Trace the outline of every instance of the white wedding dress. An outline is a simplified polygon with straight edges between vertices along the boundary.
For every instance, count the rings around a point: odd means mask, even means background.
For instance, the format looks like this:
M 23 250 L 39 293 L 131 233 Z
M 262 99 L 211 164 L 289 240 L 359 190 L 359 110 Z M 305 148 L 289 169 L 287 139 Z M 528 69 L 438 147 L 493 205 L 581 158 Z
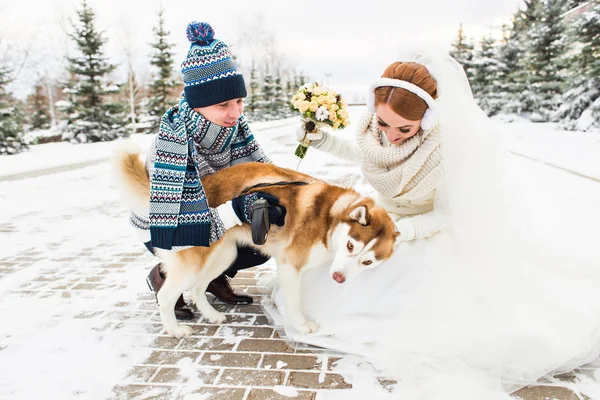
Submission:
M 475 106 L 461 69 L 457 69 L 453 59 L 420 55 L 414 59 L 426 65 L 438 82 L 445 173 L 443 189 L 436 194 L 436 206 L 450 211 L 450 227 L 427 239 L 401 243 L 390 260 L 375 269 L 364 271 L 354 279 L 338 285 L 328 274 L 328 265 L 306 271 L 302 279 L 302 308 L 307 318 L 318 323 L 321 328 L 315 334 L 301 335 L 285 324 L 285 316 L 280 314 L 281 295 L 275 287 L 273 307 L 267 305 L 267 310 L 276 321 L 283 324 L 288 335 L 297 341 L 364 356 L 383 372 L 399 381 L 394 397 L 410 399 L 488 399 L 508 397 L 508 393 L 535 381 L 547 373 L 567 371 L 596 359 L 600 353 L 600 264 L 591 260 L 577 260 L 576 256 L 561 262 L 543 251 L 529 251 L 525 254 L 503 196 L 507 188 L 500 175 L 499 148 L 490 129 L 489 119 Z

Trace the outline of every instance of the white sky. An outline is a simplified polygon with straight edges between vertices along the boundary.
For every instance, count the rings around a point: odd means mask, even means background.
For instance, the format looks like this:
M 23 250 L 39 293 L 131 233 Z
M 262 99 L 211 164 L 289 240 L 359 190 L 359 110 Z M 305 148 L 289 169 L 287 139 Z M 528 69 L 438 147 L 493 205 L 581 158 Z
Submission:
M 165 16 L 175 57 L 176 72 L 189 46 L 185 33 L 186 26 L 191 20 L 206 21 L 212 25 L 217 37 L 238 50 L 241 64 L 250 65 L 249 50 L 254 43 L 243 35 L 244 26 L 256 26 L 261 14 L 264 30 L 272 33 L 277 51 L 286 60 L 285 65 L 291 66 L 321 81 L 329 74 L 328 84 L 339 90 L 353 86 L 363 86 L 381 74 L 403 44 L 417 41 L 438 42 L 446 46 L 455 38 L 459 24 L 463 23 L 467 34 L 478 40 L 482 35 L 498 31 L 500 25 L 516 11 L 523 0 L 449 0 L 339 1 L 335 2 L 308 0 L 297 2 L 285 1 L 245 0 L 181 2 L 164 0 Z M 60 78 L 66 52 L 72 50 L 72 45 L 65 35 L 65 27 L 71 30 L 68 19 L 74 19 L 80 0 L 0 0 L 0 57 L 14 58 L 28 49 L 27 65 L 22 70 L 12 88 L 21 98 L 41 73 Z M 142 79 L 150 77 L 151 70 L 148 64 L 150 51 L 149 43 L 153 40 L 152 30 L 157 21 L 158 0 L 88 0 L 97 14 L 97 28 L 104 31 L 109 40 L 104 49 L 112 62 L 125 64 L 125 50 L 130 42 L 134 68 Z M 125 80 L 125 66 L 115 72 L 115 80 Z M 263 58 L 257 55 L 257 63 Z

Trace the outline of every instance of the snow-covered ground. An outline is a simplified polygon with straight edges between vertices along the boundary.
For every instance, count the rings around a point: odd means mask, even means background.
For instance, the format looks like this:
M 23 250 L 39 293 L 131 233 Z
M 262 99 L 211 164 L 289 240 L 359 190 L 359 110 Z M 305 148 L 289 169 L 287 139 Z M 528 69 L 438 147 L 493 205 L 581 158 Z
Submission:
M 554 166 L 566 169 L 574 173 L 589 177 L 600 181 L 600 132 L 565 131 L 557 129 L 556 124 L 519 122 L 510 124 L 498 123 L 505 134 L 505 143 L 508 149 L 516 154 L 542 161 Z
M 57 143 L 32 147 L 32 151 L 15 156 L 0 157 L 0 176 L 30 173 L 96 160 L 97 165 L 24 179 L 0 181 L 0 359 L 0 398 L 33 399 L 104 398 L 132 366 L 148 355 L 150 344 L 160 330 L 152 300 L 143 280 L 153 259 L 135 239 L 126 221 L 127 210 L 122 206 L 107 162 L 115 143 L 103 143 L 75 145 Z M 511 150 L 526 157 L 510 154 L 506 160 L 506 173 L 519 189 L 513 198 L 521 215 L 531 221 L 547 246 L 585 255 L 594 262 L 598 262 L 597 245 L 600 222 L 600 161 L 600 134 L 556 131 L 548 125 L 498 123 Z M 293 155 L 296 145 L 294 132 L 298 126 L 298 119 L 253 124 L 256 137 L 277 164 L 296 169 L 299 160 Z M 314 149 L 310 150 L 299 166 L 300 170 L 336 183 L 356 186 L 360 190 L 367 188 L 360 176 L 359 168 L 337 160 Z M 560 384 L 582 391 L 592 398 L 600 398 L 600 390 L 593 379 L 578 378 L 576 382 Z M 354 125 L 364 108 L 350 108 Z M 145 148 L 153 136 L 140 136 L 135 139 Z M 278 387 L 277 392 L 283 395 L 295 389 Z M 351 136 L 353 127 L 338 134 Z M 136 323 L 122 326 L 130 317 Z M 99 320 L 94 314 L 94 310 L 103 317 Z

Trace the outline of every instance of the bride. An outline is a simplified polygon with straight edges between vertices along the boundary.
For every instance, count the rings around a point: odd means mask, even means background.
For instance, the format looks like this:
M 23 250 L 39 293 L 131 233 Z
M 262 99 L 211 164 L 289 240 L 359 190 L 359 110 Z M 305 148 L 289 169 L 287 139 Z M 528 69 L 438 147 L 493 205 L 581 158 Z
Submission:
M 451 56 L 416 53 L 389 66 L 370 88 L 367 111 L 357 128 L 355 144 L 322 131 L 307 135 L 315 148 L 360 164 L 363 175 L 374 189 L 379 203 L 395 218 L 400 236 L 394 257 L 376 269 L 365 271 L 357 278 L 339 285 L 328 276 L 328 266 L 307 271 L 302 278 L 303 312 L 321 327 L 315 334 L 301 335 L 286 324 L 279 307 L 266 307 L 276 321 L 282 321 L 288 335 L 298 341 L 364 356 L 382 371 L 398 378 L 397 395 L 406 399 L 453 398 L 484 399 L 501 398 L 551 372 L 565 372 L 596 359 L 600 351 L 600 266 L 572 258 L 561 264 L 530 249 L 523 251 L 505 196 L 510 193 L 501 173 L 503 154 L 491 122 L 476 104 L 462 68 Z M 276 306 L 282 302 L 276 287 L 272 295 Z M 298 140 L 306 133 L 298 131 Z

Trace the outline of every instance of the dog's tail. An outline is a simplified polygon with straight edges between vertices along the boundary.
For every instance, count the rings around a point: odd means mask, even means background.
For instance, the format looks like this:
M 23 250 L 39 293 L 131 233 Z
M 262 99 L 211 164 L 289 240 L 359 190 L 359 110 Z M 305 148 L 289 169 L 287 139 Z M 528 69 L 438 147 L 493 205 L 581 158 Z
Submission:
M 147 215 L 148 213 L 150 201 L 150 180 L 141 153 L 140 147 L 131 140 L 125 140 L 118 145 L 113 160 L 113 165 L 118 186 L 127 204 L 137 213 L 142 216 Z

